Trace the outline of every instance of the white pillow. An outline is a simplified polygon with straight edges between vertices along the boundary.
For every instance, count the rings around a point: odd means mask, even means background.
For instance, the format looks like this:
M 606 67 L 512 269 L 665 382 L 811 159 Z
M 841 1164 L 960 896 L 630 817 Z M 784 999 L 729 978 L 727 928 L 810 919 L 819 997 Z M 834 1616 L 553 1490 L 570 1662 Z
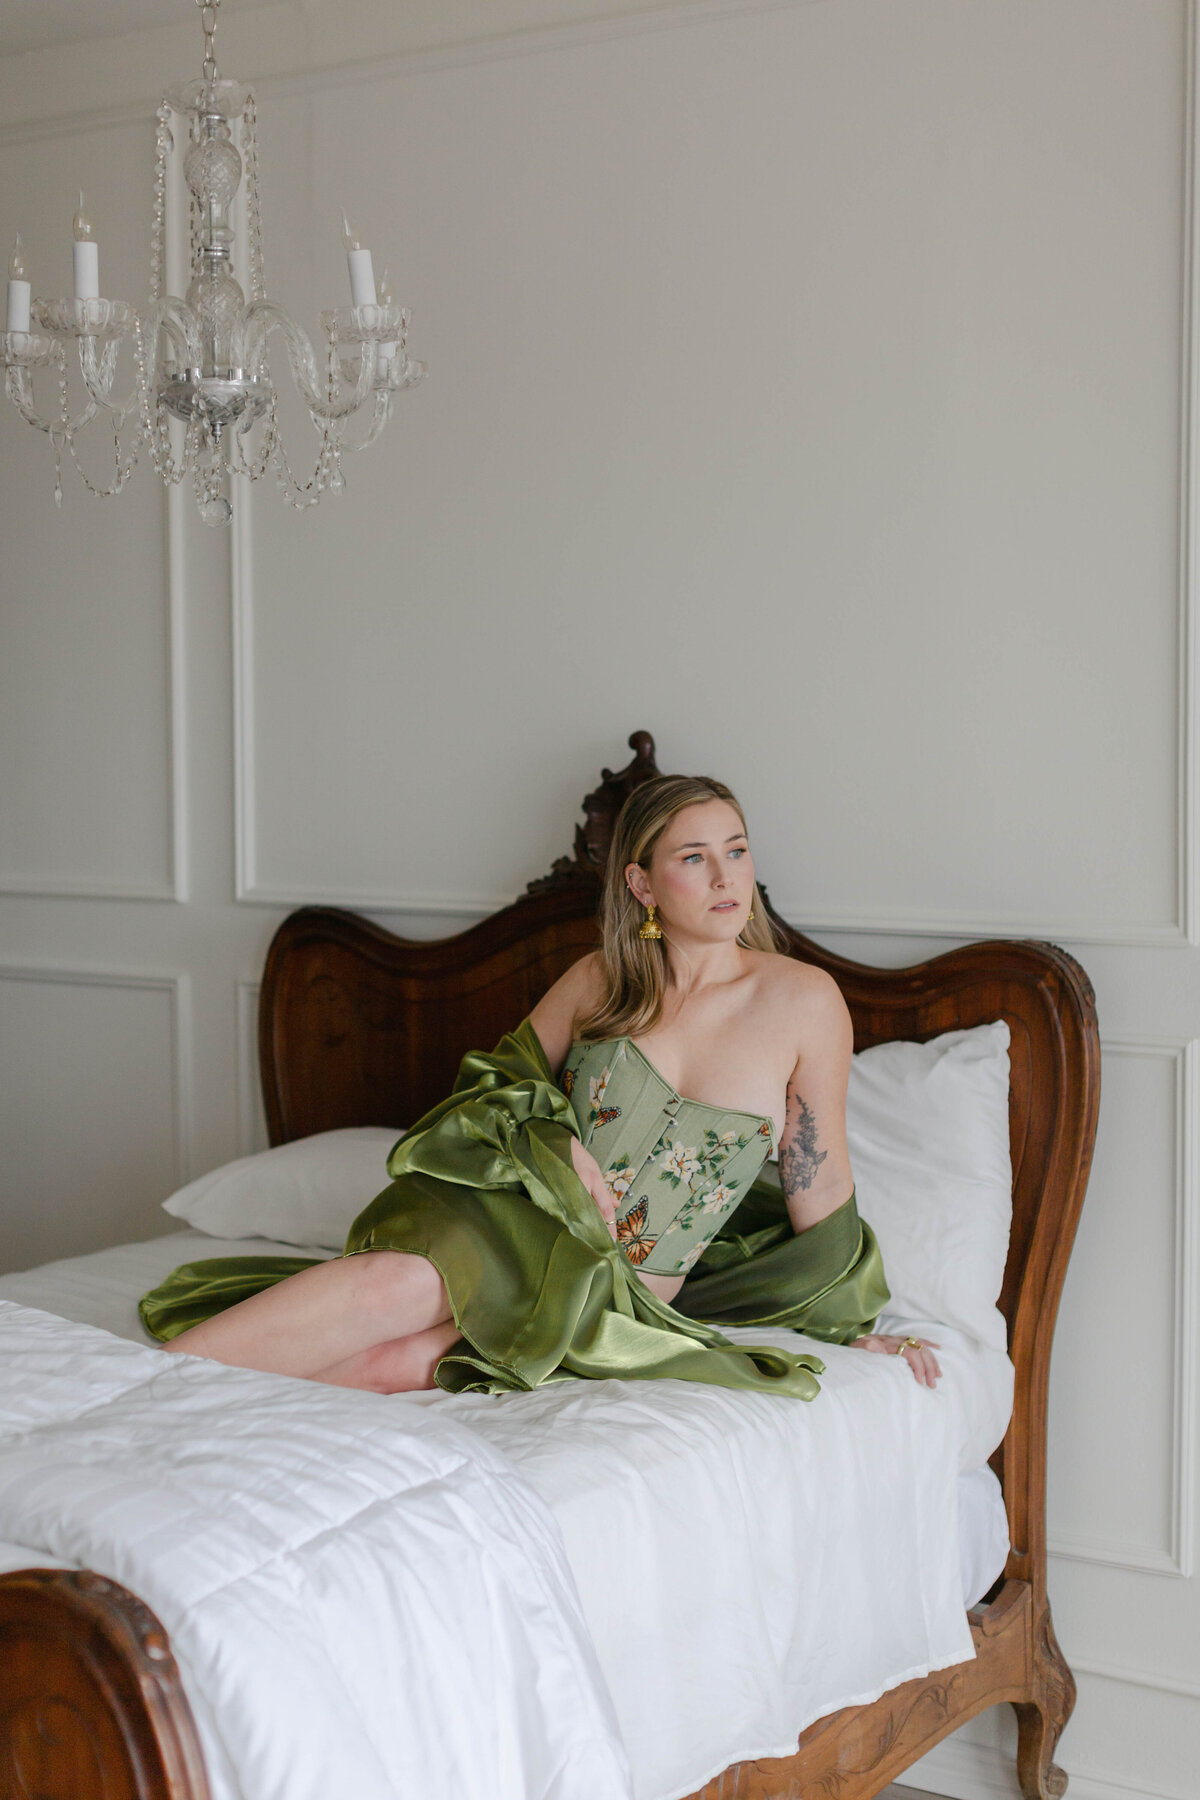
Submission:
M 847 1104 L 848 1142 L 860 1213 L 876 1231 L 892 1296 L 888 1312 L 957 1327 L 985 1345 L 1007 1349 L 1006 1324 L 997 1307 L 1008 1253 L 1012 1184 L 1009 1135 L 1009 1027 L 1002 1021 L 944 1034 L 924 1044 L 896 1040 L 863 1051 L 853 1057 Z
M 199 1230 L 218 1238 L 260 1237 L 290 1245 L 341 1250 L 352 1221 L 389 1182 L 386 1165 L 389 1152 L 403 1134 L 399 1129 L 364 1127 L 327 1131 L 227 1163 L 194 1181 L 164 1201 L 164 1210 Z

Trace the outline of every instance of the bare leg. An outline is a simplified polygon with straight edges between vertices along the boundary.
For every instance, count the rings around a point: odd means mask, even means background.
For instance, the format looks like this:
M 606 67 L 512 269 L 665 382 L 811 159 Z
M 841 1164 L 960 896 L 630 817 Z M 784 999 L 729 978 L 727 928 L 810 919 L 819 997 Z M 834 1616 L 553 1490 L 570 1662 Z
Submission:
M 377 1346 L 443 1325 L 453 1317 L 443 1281 L 432 1263 L 420 1255 L 384 1250 L 316 1264 L 179 1335 L 167 1348 L 241 1367 L 309 1378 Z
M 454 1320 L 425 1330 L 382 1343 L 314 1374 L 310 1379 L 328 1384 L 390 1394 L 428 1390 L 435 1386 L 434 1373 L 437 1364 L 461 1335 Z

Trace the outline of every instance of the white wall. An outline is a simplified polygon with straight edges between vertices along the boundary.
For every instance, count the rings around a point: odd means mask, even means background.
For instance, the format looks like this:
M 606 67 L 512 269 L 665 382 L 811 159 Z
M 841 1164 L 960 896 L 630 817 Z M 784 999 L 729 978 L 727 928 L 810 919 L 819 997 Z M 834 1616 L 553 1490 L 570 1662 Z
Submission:
M 355 4 L 263 7 L 221 23 L 224 68 L 259 79 L 269 288 L 307 320 L 343 296 L 336 209 L 344 197 L 414 311 L 413 346 L 433 367 L 339 500 L 296 518 L 267 486 L 216 536 L 142 472 L 122 501 L 97 505 L 72 480 L 56 514 L 49 451 L 6 407 L 0 417 L 4 656 L 0 665 L 0 1012 L 6 1029 L 0 1259 L 7 1267 L 154 1230 L 169 1186 L 261 1141 L 253 1052 L 253 989 L 272 930 L 289 906 L 320 898 L 360 907 L 415 935 L 454 929 L 511 896 L 568 844 L 580 797 L 635 726 L 655 730 L 663 766 L 713 769 L 747 800 L 763 870 L 781 910 L 854 956 L 900 963 L 984 933 L 1055 935 L 1095 978 L 1107 1048 L 1101 1141 L 1055 1352 L 1051 1497 L 1055 1618 L 1082 1692 L 1062 1753 L 1078 1800 L 1190 1797 L 1200 1753 L 1200 1596 L 1195 1579 L 1197 838 L 1193 729 L 1194 23 L 1192 0 L 699 0 L 677 5 L 519 0 L 391 7 Z M 21 226 L 38 292 L 64 291 L 74 188 L 86 178 L 109 290 L 141 297 L 156 91 L 196 62 L 196 32 L 173 28 L 0 59 L 0 242 Z M 925 1785 L 970 1797 L 1017 1793 L 996 1712 L 921 1765 Z

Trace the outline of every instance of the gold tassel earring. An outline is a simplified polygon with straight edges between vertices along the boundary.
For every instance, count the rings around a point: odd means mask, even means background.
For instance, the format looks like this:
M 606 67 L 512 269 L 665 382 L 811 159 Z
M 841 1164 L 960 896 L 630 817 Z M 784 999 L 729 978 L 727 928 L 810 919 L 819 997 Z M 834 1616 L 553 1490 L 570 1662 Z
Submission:
M 753 905 L 749 911 L 746 923 L 748 925 L 754 922 L 755 916 Z
M 654 903 L 649 903 L 647 907 L 647 916 L 640 928 L 638 934 L 640 939 L 657 941 L 662 939 L 662 930 L 656 918 L 656 908 Z

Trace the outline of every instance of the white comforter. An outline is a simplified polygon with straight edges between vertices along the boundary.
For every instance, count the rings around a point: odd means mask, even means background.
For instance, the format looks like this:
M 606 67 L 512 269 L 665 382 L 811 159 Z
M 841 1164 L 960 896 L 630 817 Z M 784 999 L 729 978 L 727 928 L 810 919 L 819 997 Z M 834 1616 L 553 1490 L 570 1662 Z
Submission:
M 320 1800 L 474 1795 L 466 1775 L 413 1781 L 410 1758 L 462 1755 L 471 1779 L 500 1751 L 495 1769 L 533 1769 L 487 1795 L 574 1794 L 545 1784 L 559 1745 L 565 1784 L 585 1757 L 584 1800 L 623 1791 L 607 1715 L 558 1546 L 560 1534 L 631 1763 L 636 1800 L 678 1800 L 732 1761 L 788 1752 L 811 1720 L 972 1654 L 959 1581 L 956 1475 L 978 1467 L 1003 1434 L 1011 1399 L 1011 1364 L 950 1330 L 896 1321 L 941 1339 L 945 1378 L 934 1394 L 917 1386 L 902 1361 L 812 1344 L 828 1368 L 813 1404 L 676 1382 L 555 1384 L 529 1395 L 377 1397 L 218 1369 L 0 1303 L 0 1354 L 36 1371 L 20 1395 L 0 1359 L 0 1432 L 20 1430 L 33 1404 L 43 1449 L 34 1504 L 10 1454 L 0 1457 L 0 1538 L 113 1575 L 147 1599 L 169 1628 L 209 1747 L 240 1732 L 235 1758 L 245 1800 L 306 1796 L 291 1720 L 300 1693 L 323 1692 L 299 1726 L 326 1759 L 361 1736 L 372 1745 L 372 1783 L 326 1785 Z M 0 1279 L 0 1295 L 103 1322 L 133 1337 L 135 1296 L 196 1246 L 191 1234 Z M 274 1644 L 280 1673 L 238 1693 L 223 1619 L 189 1617 L 217 1568 L 246 1568 L 271 1537 L 305 1546 L 264 1573 L 248 1630 Z M 68 1429 L 50 1421 L 86 1413 L 94 1390 L 100 1410 L 80 1420 L 87 1455 L 67 1451 Z M 339 1675 L 328 1674 L 322 1636 L 337 1629 L 351 1639 Z M 121 1365 L 121 1432 L 108 1435 L 105 1389 Z M 161 1468 L 161 1500 L 147 1503 L 143 1454 Z M 239 1794 L 236 1777 L 214 1761 L 219 1800 Z M 747 1330 L 729 1335 L 796 1346 L 794 1335 Z M 492 1526 L 508 1546 L 491 1579 Z M 200 1524 L 177 1530 L 196 1498 Z
M 508 1454 L 555 1511 L 630 1755 L 638 1800 L 672 1800 L 691 1793 L 736 1759 L 790 1754 L 803 1727 L 842 1706 L 869 1700 L 905 1680 L 974 1655 L 962 1599 L 956 1507 L 958 1467 L 973 1467 L 979 1427 L 1002 1436 L 1008 1403 L 1007 1360 L 942 1330 L 944 1381 L 935 1393 L 919 1386 L 900 1360 L 802 1340 L 827 1362 L 820 1396 L 811 1403 L 678 1382 L 562 1383 L 519 1397 L 462 1396 L 454 1415 Z M 794 1334 L 742 1329 L 729 1336 L 797 1348 Z M 990 1406 L 980 1376 L 980 1357 L 995 1386 Z
M 102 1572 L 137 1591 L 167 1626 L 195 1711 L 217 1800 L 626 1800 L 629 1768 L 552 1515 L 505 1458 L 444 1412 L 141 1349 L 99 1330 L 0 1300 L 0 1535 Z

